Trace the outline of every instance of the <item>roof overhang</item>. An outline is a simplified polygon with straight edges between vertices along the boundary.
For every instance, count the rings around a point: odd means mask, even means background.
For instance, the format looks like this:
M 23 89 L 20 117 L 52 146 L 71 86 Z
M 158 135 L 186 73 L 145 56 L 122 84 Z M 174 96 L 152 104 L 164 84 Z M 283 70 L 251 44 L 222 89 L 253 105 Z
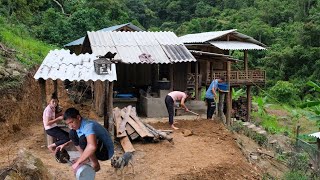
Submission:
M 79 54 L 81 55 L 70 54 L 70 50 L 65 50 L 56 50 L 50 51 L 43 61 L 41 65 L 34 76 L 37 80 L 41 78 L 46 80 L 49 79 L 55 80 L 59 79 L 63 81 L 65 80 L 74 81 L 88 81 L 90 80 L 95 81 L 99 80 L 104 81 L 109 80 L 107 81 L 112 81 L 117 80 L 116 68 L 116 64 L 111 64 L 111 70 L 109 74 L 103 75 L 99 75 L 95 72 L 94 63 L 94 59 L 98 59 L 96 55 L 92 54 Z
M 238 62 L 243 60 L 236 59 L 231 57 L 232 56 L 221 54 L 215 53 L 202 51 L 190 50 L 191 53 L 195 56 L 203 56 L 212 57 L 212 59 L 207 59 L 210 61 L 215 61 L 216 59 L 219 60 L 229 61 L 234 62 Z
M 210 41 L 209 43 L 214 46 L 220 49 L 225 50 L 265 50 L 267 49 L 263 47 L 253 43 L 248 42 L 234 41 Z

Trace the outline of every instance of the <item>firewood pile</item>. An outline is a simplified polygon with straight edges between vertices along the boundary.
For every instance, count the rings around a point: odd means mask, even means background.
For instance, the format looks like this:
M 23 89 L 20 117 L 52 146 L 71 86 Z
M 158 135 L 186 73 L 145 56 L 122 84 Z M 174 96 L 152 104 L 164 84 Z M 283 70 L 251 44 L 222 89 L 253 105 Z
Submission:
M 115 129 L 116 137 L 120 139 L 120 143 L 122 147 L 125 152 L 134 152 L 135 150 L 131 142 L 131 141 L 136 140 L 142 140 L 146 142 L 158 142 L 161 140 L 167 140 L 171 143 L 173 143 L 173 138 L 168 134 L 172 132 L 173 131 L 167 130 L 157 130 L 150 125 L 140 120 L 138 116 L 137 115 L 135 107 L 129 106 L 122 109 L 118 108 L 119 107 L 114 108 L 113 112 L 113 116 L 115 121 Z
M 246 97 L 241 97 L 237 100 L 233 100 L 232 107 L 233 111 L 233 115 L 232 116 L 237 119 L 245 121 L 246 120 L 247 112 L 247 101 Z M 252 108 L 252 103 L 251 106 Z M 252 102 L 251 100 L 250 102 Z

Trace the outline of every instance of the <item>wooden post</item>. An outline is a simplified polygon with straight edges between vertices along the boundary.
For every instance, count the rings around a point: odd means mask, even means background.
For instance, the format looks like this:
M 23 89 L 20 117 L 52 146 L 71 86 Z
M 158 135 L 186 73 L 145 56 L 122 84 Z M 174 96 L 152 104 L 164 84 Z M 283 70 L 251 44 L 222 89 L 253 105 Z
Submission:
M 250 120 L 251 108 L 251 85 L 247 85 L 247 114 L 246 121 L 248 122 L 252 121 Z
M 114 128 L 113 111 L 113 82 L 111 82 L 113 81 L 109 82 L 109 86 L 108 103 L 108 117 L 109 115 L 108 124 L 108 130 L 110 133 L 112 141 L 114 141 Z
M 244 53 L 244 67 L 246 75 L 246 79 L 248 79 L 248 50 L 245 50 Z
M 213 80 L 213 64 L 214 63 L 210 62 L 210 78 L 211 80 L 209 84 L 210 85 Z
M 198 89 L 199 84 L 199 80 L 198 75 L 199 75 L 198 68 L 198 62 L 199 61 L 195 62 L 195 94 L 196 100 L 199 100 L 199 87 Z
M 300 125 L 298 125 L 296 129 L 296 147 L 295 147 L 297 150 L 298 146 L 298 139 L 300 131 Z
M 57 80 L 53 80 L 54 90 L 54 91 L 56 94 L 58 98 L 58 85 Z
M 174 69 L 173 64 L 169 64 L 170 72 L 170 85 L 171 83 L 170 87 L 170 91 L 173 91 L 173 85 L 174 81 L 173 83 L 174 79 L 174 71 L 173 73 Z
M 227 94 L 227 98 L 226 98 L 227 104 L 226 121 L 227 125 L 230 125 L 231 120 L 231 116 L 232 102 L 231 87 L 230 89 L 231 84 L 230 80 L 231 74 L 231 61 L 228 61 L 227 64 L 227 82 L 229 85 L 229 89 L 228 87 L 229 92 Z
M 109 123 L 108 110 L 109 110 L 108 103 L 108 97 L 109 85 L 109 81 L 108 80 L 104 81 L 104 90 L 102 98 L 103 96 L 103 106 L 102 104 L 103 108 L 104 124 L 104 126 L 107 130 L 109 127 L 108 128 Z
M 229 95 L 228 100 L 230 100 L 226 103 L 228 104 L 227 107 L 228 105 L 227 109 L 227 113 L 226 124 L 229 126 L 233 124 L 231 123 L 233 123 L 231 119 L 232 105 L 232 87 L 230 87 L 229 90 L 228 97 Z
M 223 120 L 224 118 L 224 114 L 223 110 L 224 106 L 225 94 L 227 93 L 221 92 L 219 90 L 219 96 L 218 111 L 218 116 L 220 120 Z
M 43 110 L 45 109 L 47 105 L 46 94 L 46 81 L 44 79 L 41 78 L 38 80 L 39 84 L 41 93 L 41 97 Z

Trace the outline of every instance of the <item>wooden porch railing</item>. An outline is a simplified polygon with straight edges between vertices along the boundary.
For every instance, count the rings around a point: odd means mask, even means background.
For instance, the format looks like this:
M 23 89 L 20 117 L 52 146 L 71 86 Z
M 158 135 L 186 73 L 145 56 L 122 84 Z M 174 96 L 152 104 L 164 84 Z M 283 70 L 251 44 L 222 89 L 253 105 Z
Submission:
M 247 75 L 245 71 L 231 71 L 230 80 L 231 85 L 236 85 L 255 84 L 264 84 L 266 80 L 266 72 L 263 70 L 249 70 Z M 226 79 L 226 71 L 213 71 L 213 79 L 216 79 L 222 76 L 224 76 Z M 206 85 L 207 83 L 207 85 L 211 83 L 211 75 L 209 71 L 207 74 Z

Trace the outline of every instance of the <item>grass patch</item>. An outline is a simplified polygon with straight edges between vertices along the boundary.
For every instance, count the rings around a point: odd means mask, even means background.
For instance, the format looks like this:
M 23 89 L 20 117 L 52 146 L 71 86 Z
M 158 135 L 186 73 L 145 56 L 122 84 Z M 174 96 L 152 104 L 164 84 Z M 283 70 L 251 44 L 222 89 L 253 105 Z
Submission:
M 17 60 L 27 67 L 31 67 L 38 64 L 42 64 L 41 63 L 47 54 L 51 49 L 54 49 L 58 47 L 56 47 L 37 40 L 31 36 L 29 34 L 27 30 L 25 30 L 26 27 L 9 24 L 4 20 L 0 20 L 0 41 L 5 44 L 8 48 L 17 50 L 16 51 L 16 55 L 15 56 Z

